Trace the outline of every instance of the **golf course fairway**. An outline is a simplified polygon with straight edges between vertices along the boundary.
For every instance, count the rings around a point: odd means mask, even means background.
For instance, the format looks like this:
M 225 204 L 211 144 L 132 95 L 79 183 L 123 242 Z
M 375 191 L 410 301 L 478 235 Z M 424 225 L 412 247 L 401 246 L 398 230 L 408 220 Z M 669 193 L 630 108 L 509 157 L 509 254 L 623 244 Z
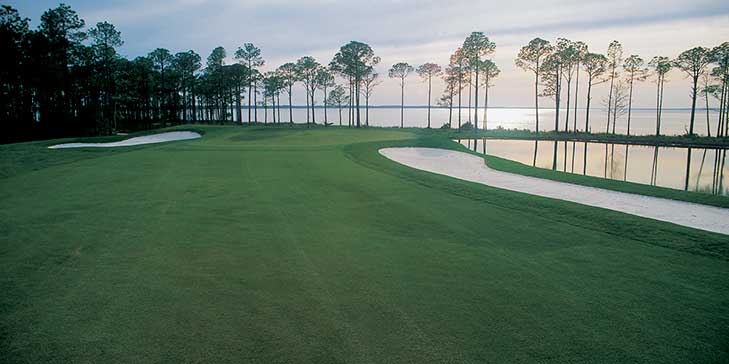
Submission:
M 0 146 L 0 363 L 606 363 L 721 363 L 729 360 L 729 237 L 607 210 L 508 191 L 408 168 L 378 154 L 380 148 L 409 146 L 466 149 L 450 140 L 411 130 L 284 127 L 196 126 L 185 129 L 203 134 L 200 139 L 117 148 L 47 149 L 51 145 L 72 140 L 35 142 Z

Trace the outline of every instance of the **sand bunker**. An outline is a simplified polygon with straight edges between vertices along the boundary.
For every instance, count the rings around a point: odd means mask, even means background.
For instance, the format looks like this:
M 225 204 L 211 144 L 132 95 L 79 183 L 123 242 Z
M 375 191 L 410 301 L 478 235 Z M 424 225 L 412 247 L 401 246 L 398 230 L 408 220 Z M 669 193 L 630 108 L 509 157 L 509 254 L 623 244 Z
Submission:
M 195 132 L 185 131 L 177 131 L 136 137 L 116 142 L 100 143 L 68 143 L 49 146 L 50 149 L 94 147 L 121 147 L 138 145 L 158 143 L 173 141 L 186 140 L 199 138 L 202 136 Z
M 626 193 L 542 179 L 493 170 L 487 166 L 481 157 L 462 152 L 430 148 L 386 148 L 379 151 L 383 156 L 407 166 L 430 172 L 504 189 L 574 202 L 586 205 L 594 206 L 685 226 L 729 235 L 729 209 L 661 198 Z

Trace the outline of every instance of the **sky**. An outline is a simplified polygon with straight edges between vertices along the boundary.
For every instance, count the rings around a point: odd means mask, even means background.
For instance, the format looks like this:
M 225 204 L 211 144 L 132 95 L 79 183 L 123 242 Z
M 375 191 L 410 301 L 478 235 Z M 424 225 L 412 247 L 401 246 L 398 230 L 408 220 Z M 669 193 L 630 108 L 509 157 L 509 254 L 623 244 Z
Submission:
M 625 56 L 637 54 L 647 61 L 657 55 L 675 58 L 681 51 L 697 46 L 713 47 L 729 40 L 729 1 L 713 0 L 608 0 L 524 0 L 520 1 L 460 0 L 438 1 L 425 0 L 361 1 L 305 0 L 65 0 L 90 26 L 101 21 L 109 21 L 120 31 L 125 42 L 118 52 L 130 58 L 145 54 L 159 46 L 173 52 L 195 50 L 205 59 L 214 47 L 223 46 L 227 51 L 229 64 L 235 50 L 244 43 L 252 43 L 261 48 L 266 63 L 262 70 L 270 70 L 306 55 L 314 56 L 320 63 L 327 65 L 340 46 L 352 40 L 367 42 L 383 60 L 377 69 L 384 81 L 374 92 L 371 105 L 400 104 L 400 92 L 397 82 L 387 78 L 387 71 L 393 63 L 407 62 L 415 66 L 428 62 L 446 65 L 450 55 L 472 31 L 482 31 L 497 45 L 492 59 L 502 71 L 489 93 L 489 106 L 514 107 L 533 107 L 533 75 L 515 67 L 514 60 L 520 48 L 537 36 L 553 42 L 559 37 L 584 41 L 592 52 L 604 53 L 612 39 L 623 43 Z M 663 104 L 667 107 L 690 107 L 690 86 L 685 76 L 675 69 L 669 76 Z M 31 27 L 37 27 L 42 12 L 58 5 L 58 1 L 38 0 L 0 1 L 17 8 L 23 16 L 31 19 Z M 414 73 L 407 80 L 406 105 L 427 105 L 427 85 Z M 655 86 L 650 79 L 635 86 L 634 107 L 655 107 Z M 608 87 L 598 85 L 592 103 L 602 103 Z M 433 100 L 437 99 L 443 89 L 443 82 L 433 83 Z M 294 103 L 304 103 L 303 90 L 294 99 Z M 541 100 L 541 105 L 549 105 L 549 100 Z

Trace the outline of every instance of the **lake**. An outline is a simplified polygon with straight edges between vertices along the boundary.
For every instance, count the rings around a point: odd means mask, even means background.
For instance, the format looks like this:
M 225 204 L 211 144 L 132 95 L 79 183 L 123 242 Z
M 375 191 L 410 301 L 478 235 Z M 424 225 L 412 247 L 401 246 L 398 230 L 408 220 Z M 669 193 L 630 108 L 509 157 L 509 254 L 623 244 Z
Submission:
M 487 116 L 488 128 L 523 129 L 534 130 L 535 112 L 533 108 L 489 108 Z M 690 117 L 690 109 L 663 109 L 661 133 L 667 135 L 682 135 L 688 132 Z M 631 135 L 655 135 L 656 114 L 654 109 L 634 109 L 631 118 Z M 400 107 L 378 107 L 369 109 L 369 122 L 371 126 L 392 127 L 400 126 Z M 427 127 L 427 107 L 407 107 L 404 112 L 404 127 Z M 607 112 L 600 108 L 590 108 L 590 128 L 592 132 L 605 132 Z M 554 130 L 555 109 L 540 109 L 540 131 Z M 438 128 L 448 121 L 448 109 L 434 108 L 431 111 L 431 127 Z M 697 109 L 694 133 L 702 135 L 707 134 L 705 109 Z M 627 115 L 617 119 L 616 132 L 624 135 L 627 131 Z M 306 122 L 306 108 L 294 108 L 293 115 L 296 122 Z M 577 128 L 582 131 L 585 127 L 585 109 L 577 109 Z M 710 110 L 711 135 L 715 135 L 718 115 L 717 110 Z M 327 108 L 327 114 L 329 122 L 339 123 L 338 110 L 334 108 Z M 321 123 L 324 119 L 324 108 L 316 108 L 316 120 Z M 282 121 L 289 121 L 288 108 L 284 105 L 281 110 Z M 560 131 L 564 128 L 566 114 L 561 109 L 560 116 Z M 469 120 L 467 107 L 461 110 L 461 119 L 465 122 Z M 479 107 L 479 127 L 482 127 L 484 109 Z M 457 109 L 453 109 L 453 126 L 458 126 Z M 342 109 L 343 124 L 347 126 L 347 109 Z M 572 109 L 568 126 L 572 130 L 574 122 L 574 115 Z M 263 109 L 259 109 L 259 122 L 264 120 Z M 362 124 L 365 119 L 364 107 L 361 113 Z M 268 118 L 269 122 L 273 119 L 269 109 Z M 470 109 L 472 115 L 475 109 Z M 243 120 L 247 120 L 246 113 Z
M 462 139 L 457 141 L 472 150 L 529 165 L 566 172 L 633 182 L 638 183 L 705 193 L 729 195 L 729 184 L 727 180 L 729 173 L 729 163 L 726 163 L 727 149 L 717 149 L 673 147 L 661 147 L 590 142 L 478 139 Z M 555 161 L 555 144 L 557 151 Z

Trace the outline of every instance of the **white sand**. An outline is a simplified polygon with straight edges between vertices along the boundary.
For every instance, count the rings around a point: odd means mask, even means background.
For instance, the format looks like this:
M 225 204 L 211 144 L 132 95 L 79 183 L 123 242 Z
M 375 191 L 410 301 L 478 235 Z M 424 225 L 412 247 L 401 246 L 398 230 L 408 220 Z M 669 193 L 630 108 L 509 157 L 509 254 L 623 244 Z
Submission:
M 100 143 L 68 143 L 49 146 L 50 149 L 70 148 L 93 147 L 120 147 L 167 142 L 170 141 L 186 140 L 199 138 L 202 136 L 196 132 L 184 131 L 177 131 L 136 137 L 116 142 Z
M 481 157 L 462 152 L 430 148 L 386 148 L 379 151 L 384 156 L 399 163 L 418 169 L 504 189 L 574 202 L 590 206 L 594 206 L 685 226 L 729 235 L 729 209 L 654 197 L 626 193 L 513 174 L 490 169 Z

